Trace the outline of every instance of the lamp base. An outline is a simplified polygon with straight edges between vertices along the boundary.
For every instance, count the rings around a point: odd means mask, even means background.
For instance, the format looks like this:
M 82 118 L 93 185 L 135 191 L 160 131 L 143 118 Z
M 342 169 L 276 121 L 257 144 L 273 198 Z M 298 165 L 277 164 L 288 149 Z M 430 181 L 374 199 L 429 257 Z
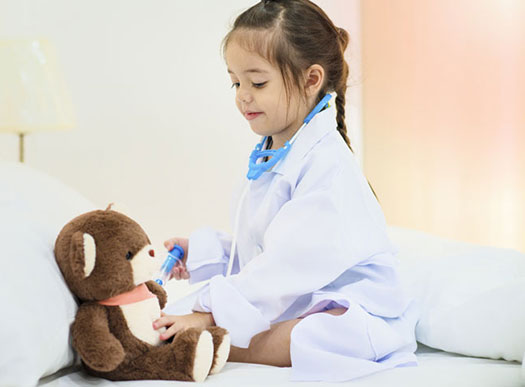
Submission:
M 19 133 L 19 161 L 22 163 L 24 163 L 24 138 L 25 134 L 23 133 Z

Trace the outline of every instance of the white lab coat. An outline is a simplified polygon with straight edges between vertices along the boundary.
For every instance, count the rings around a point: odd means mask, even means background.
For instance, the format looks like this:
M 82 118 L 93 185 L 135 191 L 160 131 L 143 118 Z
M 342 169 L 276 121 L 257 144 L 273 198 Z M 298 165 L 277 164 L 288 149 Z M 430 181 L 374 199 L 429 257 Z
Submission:
M 229 330 L 233 346 L 247 347 L 252 337 L 277 322 L 297 318 L 303 318 L 293 329 L 291 337 L 292 380 L 346 381 L 396 366 L 416 365 L 414 328 L 416 320 L 412 305 L 402 294 L 396 270 L 395 248 L 387 237 L 384 215 L 353 155 L 336 129 L 335 108 L 328 108 L 317 114 L 298 136 L 286 158 L 251 184 L 241 211 L 239 225 L 238 246 L 231 277 L 224 277 L 230 252 L 231 236 L 206 228 L 197 230 L 190 236 L 187 266 L 192 283 L 212 278 L 199 293 L 193 309 L 212 313 L 217 324 Z M 347 307 L 347 312 L 338 316 L 318 312 L 335 307 Z

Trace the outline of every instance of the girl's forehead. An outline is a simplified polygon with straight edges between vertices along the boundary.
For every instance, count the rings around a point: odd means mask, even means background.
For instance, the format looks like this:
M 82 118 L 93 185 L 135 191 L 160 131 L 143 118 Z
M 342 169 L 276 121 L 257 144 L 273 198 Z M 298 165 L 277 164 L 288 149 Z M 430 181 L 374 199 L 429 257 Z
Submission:
M 230 42 L 226 48 L 225 54 L 227 60 L 235 60 L 239 61 L 239 60 L 243 59 L 247 61 L 251 61 L 264 63 L 268 63 L 268 61 L 256 51 L 250 49 L 244 45 L 235 40 Z
M 278 71 L 277 67 L 273 65 L 270 61 L 261 54 L 261 46 L 253 43 L 254 36 L 247 36 L 244 34 L 234 34 L 229 41 L 224 51 L 226 63 L 230 72 L 245 71 L 248 69 L 258 68 L 267 71 L 267 72 Z
M 239 45 L 233 42 L 231 42 L 226 49 L 226 63 L 228 67 L 228 72 L 233 73 L 244 72 L 273 72 L 277 69 L 264 58 L 257 53 L 252 51 L 248 51 Z

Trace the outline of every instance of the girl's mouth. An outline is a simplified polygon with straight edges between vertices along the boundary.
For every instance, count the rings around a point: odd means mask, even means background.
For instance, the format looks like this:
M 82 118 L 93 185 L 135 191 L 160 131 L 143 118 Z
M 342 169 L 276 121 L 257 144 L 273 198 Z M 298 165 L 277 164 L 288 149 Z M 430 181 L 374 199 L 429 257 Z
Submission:
M 252 120 L 258 117 L 263 112 L 246 112 L 244 115 L 247 120 Z

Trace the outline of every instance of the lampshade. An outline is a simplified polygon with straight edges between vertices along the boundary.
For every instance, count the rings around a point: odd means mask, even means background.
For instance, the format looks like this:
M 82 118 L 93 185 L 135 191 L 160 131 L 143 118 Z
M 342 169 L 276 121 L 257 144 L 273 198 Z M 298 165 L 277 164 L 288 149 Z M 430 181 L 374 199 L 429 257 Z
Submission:
M 58 66 L 54 49 L 49 41 L 42 39 L 12 39 L 10 40 L 0 40 L 0 132 L 27 133 L 40 131 L 69 129 L 74 126 L 73 110 L 62 75 Z

